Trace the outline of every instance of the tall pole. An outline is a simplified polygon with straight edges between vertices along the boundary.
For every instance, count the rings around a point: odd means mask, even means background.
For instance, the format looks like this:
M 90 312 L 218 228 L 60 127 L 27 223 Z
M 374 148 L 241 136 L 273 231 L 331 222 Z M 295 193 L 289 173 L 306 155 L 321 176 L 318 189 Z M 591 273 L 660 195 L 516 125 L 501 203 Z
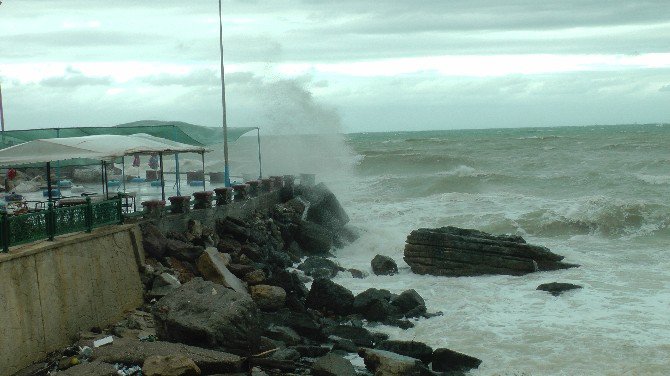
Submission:
M 222 107 L 222 119 L 224 142 L 224 182 L 226 187 L 231 187 L 230 178 L 230 174 L 228 154 L 228 145 L 227 122 L 226 106 L 225 83 L 224 72 L 223 49 L 223 35 L 222 12 L 222 1 L 218 0 L 219 12 L 220 52 L 220 67 L 221 81 L 222 101 L 221 99 Z
M 2 93 L 1 82 L 0 84 L 0 124 L 1 130 L 4 136 L 5 127 L 4 118 L 4 113 L 2 97 Z

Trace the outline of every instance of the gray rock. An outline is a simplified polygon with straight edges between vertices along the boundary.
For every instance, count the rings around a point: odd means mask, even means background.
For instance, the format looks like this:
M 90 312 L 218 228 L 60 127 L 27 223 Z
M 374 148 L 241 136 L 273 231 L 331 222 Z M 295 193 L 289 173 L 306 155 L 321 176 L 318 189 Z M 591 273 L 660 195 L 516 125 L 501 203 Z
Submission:
M 376 350 L 364 348 L 359 350 L 359 355 L 363 358 L 367 369 L 379 376 L 412 376 L 427 375 L 431 372 L 422 364 L 420 360 L 391 352 L 382 350 Z
M 252 299 L 247 295 L 238 293 L 221 285 L 195 278 L 161 299 L 154 307 L 157 335 L 161 340 L 180 342 L 197 346 L 214 347 L 220 347 L 235 353 L 253 353 L 258 349 L 260 338 L 259 311 Z
M 333 232 L 336 232 L 342 228 L 348 223 L 350 219 L 334 194 L 328 188 L 323 182 L 310 189 L 302 192 L 310 204 L 307 210 L 306 219 L 323 226 Z
M 379 342 L 375 347 L 377 349 L 383 350 L 418 359 L 427 364 L 428 364 L 432 361 L 433 349 L 429 346 L 421 342 L 411 341 L 389 340 Z
M 271 339 L 283 342 L 287 345 L 291 346 L 296 345 L 302 343 L 302 337 L 294 330 L 288 327 L 275 325 L 271 325 L 265 330 L 264 335 Z
M 333 235 L 327 228 L 315 223 L 307 221 L 301 221 L 299 224 L 295 239 L 301 249 L 309 254 L 314 255 L 326 254 L 330 251 L 333 245 Z
M 548 283 L 539 285 L 536 290 L 544 291 L 548 292 L 554 296 L 560 296 L 563 292 L 575 289 L 580 289 L 583 287 L 578 285 L 567 283 L 551 282 L 553 283 Z
M 376 255 L 371 262 L 371 266 L 374 274 L 379 275 L 392 275 L 398 273 L 398 268 L 396 262 L 391 258 L 387 256 L 380 255 Z
M 208 280 L 232 289 L 241 294 L 248 295 L 246 284 L 239 279 L 225 267 L 229 264 L 230 260 L 226 253 L 221 253 L 215 248 L 211 247 L 206 249 L 204 253 L 198 258 L 196 264 L 199 272 Z
M 298 269 L 303 271 L 305 274 L 314 278 L 332 278 L 337 275 L 340 268 L 335 262 L 326 258 L 317 256 L 309 257 L 302 263 L 298 267 Z
M 333 342 L 333 350 L 341 350 L 350 353 L 355 353 L 358 351 L 358 347 L 352 340 L 335 336 L 329 336 L 329 341 Z
M 341 315 L 346 315 L 351 313 L 354 299 L 353 293 L 344 287 L 327 279 L 322 278 L 314 280 L 306 299 L 306 306 L 318 310 L 323 313 L 333 313 Z
M 419 229 L 411 232 L 407 238 L 404 253 L 404 259 L 409 265 L 414 273 L 444 276 L 471 276 L 491 274 L 523 275 L 531 272 L 564 269 L 579 266 L 562 262 L 563 256 L 555 254 L 545 247 L 527 244 L 523 238 L 517 236 L 499 235 L 493 235 L 475 230 L 452 227 L 444 227 L 432 229 Z
M 205 248 L 201 246 L 194 245 L 180 240 L 174 239 L 166 239 L 166 255 L 174 257 L 179 260 L 191 262 L 195 261 L 205 250 Z
M 390 303 L 392 295 L 388 290 L 371 288 L 364 291 L 356 296 L 353 303 L 353 312 L 358 313 L 370 321 L 384 321 L 396 310 Z
M 357 327 L 348 325 L 338 325 L 334 326 L 325 328 L 324 332 L 329 336 L 335 336 L 341 338 L 350 340 L 358 346 L 367 347 L 371 347 L 375 344 L 375 339 L 371 333 L 366 329 L 361 327 Z
M 301 356 L 301 355 L 296 349 L 290 348 L 284 348 L 276 351 L 269 357 L 272 359 L 285 361 L 284 360 L 294 361 L 298 360 Z
M 142 234 L 142 241 L 143 247 L 146 253 L 150 256 L 157 259 L 161 258 L 165 255 L 166 251 L 166 247 L 167 239 L 157 226 L 150 223 L 145 223 L 139 226 Z
M 410 289 L 405 291 L 398 296 L 391 300 L 391 304 L 397 308 L 399 314 L 403 315 L 407 317 L 418 317 L 426 313 L 426 308 L 424 299 L 413 289 Z
M 251 294 L 252 298 L 260 309 L 264 311 L 275 311 L 283 308 L 286 298 L 286 293 L 284 289 L 278 286 L 262 285 L 251 286 Z
M 467 371 L 472 369 L 478 368 L 482 361 L 481 360 L 455 351 L 445 348 L 439 348 L 434 350 L 432 360 L 432 367 L 433 371 L 442 372 Z
M 356 374 L 353 366 L 350 361 L 334 354 L 328 354 L 317 359 L 312 366 L 312 374 L 316 376 L 355 376 Z

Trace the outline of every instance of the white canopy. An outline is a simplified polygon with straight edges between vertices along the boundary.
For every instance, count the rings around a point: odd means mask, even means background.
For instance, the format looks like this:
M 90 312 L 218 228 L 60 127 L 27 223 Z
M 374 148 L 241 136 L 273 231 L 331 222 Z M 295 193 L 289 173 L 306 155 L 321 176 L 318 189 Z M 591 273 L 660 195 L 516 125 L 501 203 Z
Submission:
M 203 147 L 188 145 L 144 134 L 137 134 L 133 135 L 100 135 L 65 138 L 38 139 L 0 150 L 0 166 L 16 166 L 20 165 L 77 159 L 84 159 L 107 160 L 125 155 L 157 153 L 169 154 L 182 153 L 202 153 L 211 151 Z

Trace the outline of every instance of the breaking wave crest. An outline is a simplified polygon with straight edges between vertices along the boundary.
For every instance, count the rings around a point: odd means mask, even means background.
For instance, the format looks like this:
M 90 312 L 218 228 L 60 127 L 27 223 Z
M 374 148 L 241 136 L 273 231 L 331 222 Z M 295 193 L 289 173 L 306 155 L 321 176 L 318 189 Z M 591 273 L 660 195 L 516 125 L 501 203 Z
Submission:
M 613 237 L 645 235 L 669 228 L 670 223 L 670 207 L 663 205 L 647 203 L 643 201 L 632 201 L 614 200 L 601 196 L 592 196 L 584 198 L 560 208 L 538 209 L 521 216 L 517 221 L 522 230 L 526 233 L 539 236 L 576 235 L 600 235 Z

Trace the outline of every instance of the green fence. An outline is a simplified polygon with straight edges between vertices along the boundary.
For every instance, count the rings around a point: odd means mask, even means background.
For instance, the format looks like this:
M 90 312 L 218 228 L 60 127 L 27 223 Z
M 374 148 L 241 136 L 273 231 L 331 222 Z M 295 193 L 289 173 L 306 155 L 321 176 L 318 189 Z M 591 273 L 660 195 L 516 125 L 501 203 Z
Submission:
M 94 203 L 87 197 L 86 204 L 67 207 L 55 207 L 50 203 L 47 209 L 31 213 L 16 215 L 10 215 L 1 212 L 0 237 L 2 244 L 1 252 L 7 252 L 10 246 L 18 245 L 45 239 L 53 240 L 55 236 L 81 231 L 91 232 L 93 228 L 114 224 L 123 223 L 122 206 L 120 195 L 118 198 Z

